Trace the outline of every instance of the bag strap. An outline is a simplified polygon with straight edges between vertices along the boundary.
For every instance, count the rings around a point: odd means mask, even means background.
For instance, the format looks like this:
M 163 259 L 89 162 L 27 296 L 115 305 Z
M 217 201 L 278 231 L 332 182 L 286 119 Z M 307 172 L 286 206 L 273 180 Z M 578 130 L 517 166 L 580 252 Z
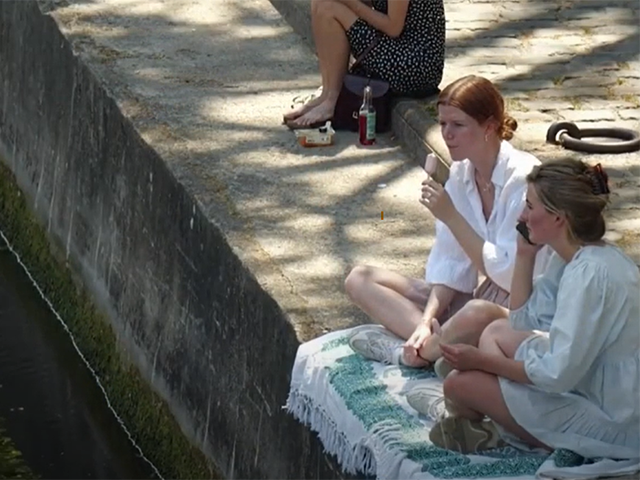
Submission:
M 364 50 L 360 56 L 356 58 L 354 62 L 350 67 L 350 69 L 357 67 L 371 51 L 378 44 L 380 40 L 380 36 L 377 36 L 368 47 Z

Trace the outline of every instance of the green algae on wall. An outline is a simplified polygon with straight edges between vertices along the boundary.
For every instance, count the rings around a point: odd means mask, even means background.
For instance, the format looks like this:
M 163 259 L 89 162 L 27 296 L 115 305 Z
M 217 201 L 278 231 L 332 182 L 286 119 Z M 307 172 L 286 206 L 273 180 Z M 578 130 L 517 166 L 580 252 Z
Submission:
M 17 450 L 11 439 L 7 437 L 3 425 L 3 421 L 0 417 L 0 479 L 33 479 L 38 478 L 25 463 L 19 450 Z
M 112 406 L 121 418 L 144 453 L 165 478 L 180 478 L 191 479 L 218 478 L 213 467 L 201 451 L 191 444 L 183 433 L 164 402 L 142 378 L 136 367 L 123 359 L 116 338 L 107 318 L 96 309 L 88 293 L 74 279 L 74 275 L 65 261 L 58 258 L 59 250 L 53 245 L 29 208 L 13 174 L 0 158 L 0 228 L 44 294 L 68 327 L 83 354 L 91 365 L 106 391 Z

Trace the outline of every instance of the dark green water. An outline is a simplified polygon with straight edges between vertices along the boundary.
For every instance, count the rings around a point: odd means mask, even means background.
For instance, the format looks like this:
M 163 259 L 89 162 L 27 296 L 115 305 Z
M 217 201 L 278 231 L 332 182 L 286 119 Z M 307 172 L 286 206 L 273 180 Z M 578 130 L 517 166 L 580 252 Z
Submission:
M 110 408 L 98 383 L 79 354 L 61 322 L 43 299 L 4 241 L 0 237 L 0 427 L 5 429 L 0 435 L 22 454 L 22 462 L 39 478 L 81 479 L 159 478 L 153 466 L 143 458 Z M 0 477 L 11 478 L 3 469 L 3 459 L 0 451 Z

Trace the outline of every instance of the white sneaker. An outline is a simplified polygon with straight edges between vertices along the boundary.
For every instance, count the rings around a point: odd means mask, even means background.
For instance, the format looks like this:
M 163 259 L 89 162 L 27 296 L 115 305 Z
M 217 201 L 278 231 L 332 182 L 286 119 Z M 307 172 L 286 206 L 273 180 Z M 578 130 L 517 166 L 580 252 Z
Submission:
M 359 329 L 352 334 L 349 339 L 349 346 L 357 353 L 368 359 L 392 365 L 397 365 L 402 364 L 403 350 L 403 345 L 405 341 L 390 332 L 384 328 L 373 326 L 370 328 L 365 328 Z
M 445 357 L 441 357 L 436 360 L 434 366 L 434 370 L 436 374 L 440 379 L 444 380 L 454 369 L 452 365 L 443 358 Z
M 442 393 L 442 389 L 433 385 L 417 385 L 407 393 L 406 398 L 409 405 L 415 410 L 421 414 L 431 418 L 435 421 L 441 420 L 447 416 L 446 401 Z
M 487 450 L 506 446 L 506 443 L 502 439 L 496 426 L 492 420 L 473 421 L 465 418 L 454 416 L 450 416 L 440 421 L 430 429 L 429 437 L 433 444 L 441 448 L 456 451 L 465 454 L 472 454 Z

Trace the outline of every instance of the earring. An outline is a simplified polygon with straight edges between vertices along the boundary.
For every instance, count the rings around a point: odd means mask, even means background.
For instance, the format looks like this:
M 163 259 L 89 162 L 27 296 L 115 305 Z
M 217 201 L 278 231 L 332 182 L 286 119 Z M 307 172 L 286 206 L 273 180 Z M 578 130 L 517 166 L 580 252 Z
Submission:
M 488 142 L 488 133 L 486 133 L 484 137 L 485 143 Z

